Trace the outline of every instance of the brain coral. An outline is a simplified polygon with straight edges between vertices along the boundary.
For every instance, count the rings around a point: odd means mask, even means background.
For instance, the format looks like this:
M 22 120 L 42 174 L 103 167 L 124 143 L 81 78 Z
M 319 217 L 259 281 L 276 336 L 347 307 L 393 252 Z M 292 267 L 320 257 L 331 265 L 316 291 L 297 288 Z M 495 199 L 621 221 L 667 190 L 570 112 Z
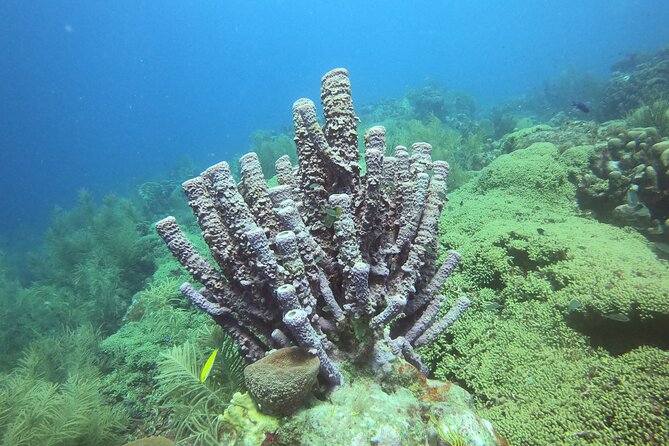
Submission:
M 316 381 L 320 365 L 318 357 L 309 354 L 298 347 L 291 347 L 278 350 L 246 367 L 244 371 L 246 385 L 249 391 L 264 413 L 275 415 L 279 414 L 286 415 L 296 410 L 311 390 Z

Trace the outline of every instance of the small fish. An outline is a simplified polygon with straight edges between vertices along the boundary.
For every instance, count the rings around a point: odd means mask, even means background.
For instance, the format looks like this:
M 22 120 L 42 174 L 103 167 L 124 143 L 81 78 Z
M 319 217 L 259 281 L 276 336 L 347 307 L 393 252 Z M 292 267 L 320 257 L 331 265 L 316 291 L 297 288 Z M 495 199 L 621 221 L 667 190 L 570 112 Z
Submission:
M 604 317 L 615 321 L 624 322 L 629 322 L 630 320 L 628 316 L 624 314 L 620 313 L 614 313 L 612 314 L 608 314 L 604 315 Z
M 208 377 L 210 373 L 217 355 L 219 349 L 215 349 L 211 354 L 203 367 L 199 378 L 201 383 L 204 383 Z
M 545 230 L 542 228 L 539 227 L 536 229 L 538 234 L 540 235 L 544 235 L 545 234 Z
M 589 113 L 590 111 L 590 109 L 588 105 L 583 102 L 577 101 L 572 101 L 572 107 L 573 107 L 579 110 L 584 113 Z
M 343 215 L 343 208 L 338 207 L 336 208 L 325 208 L 324 211 L 326 215 L 325 216 L 324 224 L 326 228 L 331 228 L 336 220 Z
M 490 303 L 484 306 L 484 309 L 489 311 L 501 309 L 502 307 L 503 306 L 498 303 L 492 302 L 494 303 Z
M 568 307 L 569 311 L 571 312 L 575 311 L 579 309 L 583 306 L 581 302 L 577 299 L 573 299 L 569 302 Z
M 334 217 L 340 217 L 343 213 L 343 208 L 339 207 L 335 208 L 326 208 L 325 211 L 326 215 L 328 215 Z

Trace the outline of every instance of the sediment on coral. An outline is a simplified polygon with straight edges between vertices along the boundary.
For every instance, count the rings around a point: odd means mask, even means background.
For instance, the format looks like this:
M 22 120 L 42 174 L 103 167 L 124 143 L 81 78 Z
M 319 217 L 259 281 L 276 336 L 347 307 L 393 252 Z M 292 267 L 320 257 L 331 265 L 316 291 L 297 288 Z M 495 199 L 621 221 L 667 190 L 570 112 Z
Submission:
M 286 156 L 277 160 L 278 186 L 269 188 L 255 152 L 241 158 L 241 181 L 237 184 L 226 161 L 216 164 L 183 186 L 216 265 L 209 262 L 187 239 L 172 216 L 157 222 L 156 229 L 178 261 L 204 286 L 201 290 L 186 282 L 180 290 L 192 303 L 212 317 L 238 343 L 247 360 L 256 361 L 272 349 L 297 345 L 320 358 L 320 377 L 332 385 L 343 383 L 337 363 L 342 360 L 363 361 L 379 371 L 399 355 L 427 373 L 414 348 L 428 343 L 455 322 L 470 302 L 462 295 L 447 314 L 439 317 L 439 303 L 445 298 L 437 293 L 460 260 L 456 252 L 449 253 L 439 268 L 437 250 L 437 223 L 446 198 L 446 181 L 450 166 L 444 161 L 432 161 L 430 144 L 418 141 L 410 150 L 403 146 L 395 147 L 393 156 L 386 155 L 385 129 L 379 125 L 368 130 L 364 137 L 366 174 L 361 174 L 357 124 L 347 70 L 335 69 L 323 76 L 321 97 L 326 123 L 320 126 L 314 102 L 302 98 L 292 105 L 299 167 L 292 167 Z

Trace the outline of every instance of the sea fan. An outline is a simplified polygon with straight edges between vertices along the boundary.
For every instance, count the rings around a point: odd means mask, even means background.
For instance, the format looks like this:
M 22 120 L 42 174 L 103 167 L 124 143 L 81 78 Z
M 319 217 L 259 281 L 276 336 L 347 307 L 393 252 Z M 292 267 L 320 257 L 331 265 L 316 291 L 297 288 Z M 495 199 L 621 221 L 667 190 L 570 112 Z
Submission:
M 217 444 L 222 440 L 221 436 L 222 424 L 218 416 L 224 412 L 233 393 L 240 390 L 243 379 L 243 359 L 237 354 L 235 345 L 227 338 L 221 344 L 218 357 L 214 364 L 210 377 L 204 383 L 199 380 L 200 374 L 198 360 L 202 354 L 189 342 L 175 347 L 163 354 L 159 366 L 160 373 L 158 379 L 162 389 L 164 406 L 174 412 L 175 416 L 179 421 L 176 427 L 177 438 L 195 446 Z M 205 336 L 215 336 L 215 333 L 205 333 Z

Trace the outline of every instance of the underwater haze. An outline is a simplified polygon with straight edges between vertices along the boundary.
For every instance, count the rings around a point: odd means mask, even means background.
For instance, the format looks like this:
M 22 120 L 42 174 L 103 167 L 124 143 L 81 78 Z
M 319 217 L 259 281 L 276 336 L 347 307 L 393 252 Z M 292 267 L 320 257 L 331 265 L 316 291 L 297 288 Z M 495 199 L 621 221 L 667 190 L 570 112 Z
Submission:
M 290 125 L 290 103 L 302 96 L 315 98 L 321 74 L 334 67 L 346 67 L 352 74 L 356 104 L 367 104 L 385 97 L 398 97 L 411 88 L 436 80 L 446 88 L 467 91 L 482 104 L 491 104 L 526 93 L 570 66 L 607 76 L 610 65 L 629 52 L 657 50 L 669 41 L 669 5 L 656 0 L 482 1 L 364 1 L 315 2 L 270 0 L 261 2 L 247 1 L 37 1 L 4 0 L 0 5 L 0 145 L 3 155 L 0 169 L 2 218 L 0 224 L 3 235 L 43 230 L 54 205 L 71 206 L 79 189 L 91 190 L 98 199 L 107 192 L 124 191 L 161 174 L 187 157 L 200 168 L 221 160 L 228 160 L 250 148 L 249 134 L 258 129 L 280 130 Z
M 226 0 L 0 0 L 0 446 L 508 446 L 669 446 L 669 0 L 384 1 Z

